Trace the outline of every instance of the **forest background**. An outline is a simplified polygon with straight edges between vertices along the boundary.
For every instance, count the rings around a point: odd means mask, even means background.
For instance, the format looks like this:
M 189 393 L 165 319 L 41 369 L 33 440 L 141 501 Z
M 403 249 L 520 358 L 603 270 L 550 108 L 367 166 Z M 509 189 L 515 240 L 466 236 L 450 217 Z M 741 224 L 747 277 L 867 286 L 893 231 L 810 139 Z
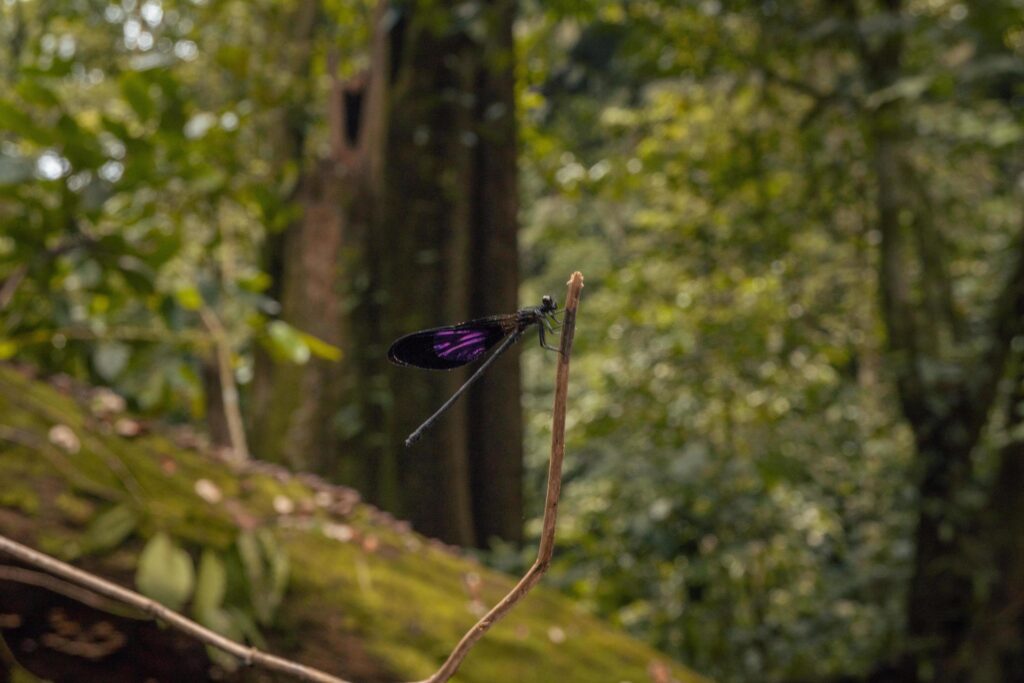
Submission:
M 144 414 L 208 426 L 212 439 L 240 457 L 248 454 L 349 484 L 429 535 L 472 548 L 502 569 L 519 570 L 530 561 L 520 544 L 538 536 L 552 358 L 533 348 L 504 360 L 415 450 L 400 442 L 466 375 L 437 377 L 387 365 L 386 345 L 403 332 L 536 304 L 578 269 L 587 275 L 571 389 L 563 518 L 551 581 L 586 605 L 696 669 L 721 680 L 1024 680 L 1024 667 L 1024 329 L 1024 5 L 1020 1 L 854 0 L 835 2 L 510 1 L 220 0 L 1 0 L 0 22 L 0 357 L 112 387 Z

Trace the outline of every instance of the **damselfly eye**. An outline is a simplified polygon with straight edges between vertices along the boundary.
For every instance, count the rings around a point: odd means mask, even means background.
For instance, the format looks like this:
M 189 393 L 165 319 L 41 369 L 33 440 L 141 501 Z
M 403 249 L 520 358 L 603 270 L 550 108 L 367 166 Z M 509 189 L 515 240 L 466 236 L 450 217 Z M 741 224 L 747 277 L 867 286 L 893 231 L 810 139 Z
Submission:
M 552 297 L 548 295 L 544 295 L 542 298 L 542 307 L 551 310 L 557 310 L 557 304 L 553 301 Z

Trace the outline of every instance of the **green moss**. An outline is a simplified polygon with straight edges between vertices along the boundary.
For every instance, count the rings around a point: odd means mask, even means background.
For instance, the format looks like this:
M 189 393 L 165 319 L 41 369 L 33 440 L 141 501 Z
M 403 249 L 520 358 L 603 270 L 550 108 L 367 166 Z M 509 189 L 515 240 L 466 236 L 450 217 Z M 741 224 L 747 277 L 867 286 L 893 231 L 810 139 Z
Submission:
M 514 583 L 512 579 L 423 544 L 417 551 L 391 548 L 367 556 L 350 543 L 340 543 L 303 534 L 289 539 L 291 554 L 305 558 L 294 578 L 298 592 L 322 595 L 326 602 L 339 606 L 355 622 L 368 650 L 408 677 L 427 677 L 447 656 L 453 646 L 478 618 L 464 587 L 463 576 L 470 571 L 481 575 L 487 609 L 502 598 Z M 601 680 L 649 681 L 648 667 L 656 660 L 668 663 L 678 681 L 697 683 L 701 678 L 584 613 L 558 594 L 541 586 L 530 593 L 503 621 L 496 625 L 474 649 L 460 669 L 459 681 L 556 680 L 567 683 Z
M 35 491 L 29 487 L 8 483 L 0 492 L 0 507 L 7 507 L 17 509 L 30 514 L 35 514 L 39 508 L 39 500 Z
M 35 546 L 41 551 L 67 561 L 73 561 L 81 555 L 81 547 L 78 535 L 61 530 L 38 531 L 35 541 Z
M 68 491 L 64 491 L 59 494 L 54 501 L 54 506 L 66 520 L 77 526 L 82 526 L 86 524 L 95 516 L 96 510 L 96 506 L 89 501 Z
M 296 478 L 281 479 L 259 471 L 236 471 L 203 454 L 179 448 L 158 433 L 124 440 L 71 399 L 0 364 L 0 426 L 18 430 L 19 441 L 0 439 L 0 503 L 31 521 L 34 546 L 59 557 L 73 559 L 83 552 L 83 529 L 103 512 L 122 505 L 138 515 L 138 526 L 118 546 L 89 557 L 110 575 L 131 576 L 143 541 L 164 530 L 197 558 L 205 547 L 227 552 L 243 528 L 255 523 L 271 528 L 290 556 L 291 575 L 286 597 L 269 634 L 271 649 L 282 655 L 344 673 L 345 648 L 355 648 L 378 667 L 379 677 L 405 680 L 427 677 L 478 618 L 480 603 L 473 605 L 463 578 L 472 571 L 481 577 L 480 597 L 488 609 L 510 589 L 516 580 L 430 545 L 419 537 L 379 524 L 366 506 L 359 506 L 344 520 L 330 519 L 322 509 L 299 515 L 314 493 Z M 561 683 L 650 681 L 647 668 L 663 656 L 579 610 L 573 603 L 542 585 L 534 590 L 472 650 L 459 671 L 459 683 L 489 683 L 512 680 L 557 680 Z M 50 443 L 47 434 L 55 423 L 69 426 L 81 442 L 77 453 L 67 453 Z M 350 525 L 356 537 L 348 543 L 327 537 L 322 530 L 326 521 Z M 220 491 L 220 499 L 210 503 L 197 493 L 196 481 L 206 479 Z M 677 680 L 687 683 L 702 680 L 684 668 L 667 662 Z M 296 514 L 281 514 L 274 501 L 282 495 L 295 504 Z M 377 545 L 371 552 L 359 541 L 373 535 Z

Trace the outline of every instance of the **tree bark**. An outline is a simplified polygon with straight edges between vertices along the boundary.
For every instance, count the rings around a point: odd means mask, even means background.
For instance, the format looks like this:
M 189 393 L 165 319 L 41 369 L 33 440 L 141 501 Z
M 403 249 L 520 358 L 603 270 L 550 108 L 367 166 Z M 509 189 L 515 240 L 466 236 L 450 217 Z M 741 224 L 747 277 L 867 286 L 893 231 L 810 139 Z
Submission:
M 487 5 L 473 25 L 483 36 L 454 23 L 454 3 L 405 9 L 392 94 L 382 231 L 386 236 L 386 281 L 391 337 L 412 330 L 516 309 L 518 285 L 516 135 L 513 95 L 514 71 L 512 36 L 513 3 L 505 0 Z M 493 536 L 511 540 L 520 539 L 522 468 L 519 364 L 515 353 L 510 353 L 411 450 L 403 447 L 403 439 L 465 380 L 468 372 L 422 373 L 406 368 L 390 369 L 394 400 L 389 447 L 397 454 L 402 503 L 399 509 L 422 531 L 464 545 L 484 545 Z
M 475 112 L 481 133 L 475 156 L 477 184 L 473 251 L 471 258 L 474 279 L 472 311 L 475 317 L 516 309 L 519 283 L 518 240 L 518 158 L 514 92 L 514 57 L 513 26 L 516 4 L 510 0 L 491 3 L 485 11 L 489 39 L 482 47 L 482 60 L 478 88 L 480 98 Z M 514 350 L 508 359 L 493 367 L 469 393 L 469 438 L 471 479 L 476 540 L 481 546 L 494 537 L 513 542 L 522 541 L 523 427 L 520 403 L 521 381 L 518 358 Z
M 386 294 L 388 334 L 380 340 L 382 355 L 390 336 L 468 318 L 472 285 L 468 258 L 471 241 L 472 191 L 465 183 L 472 169 L 472 149 L 464 136 L 472 132 L 475 59 L 469 39 L 451 26 L 446 4 L 439 3 L 428 8 L 406 5 L 395 36 L 393 76 L 381 230 L 386 239 L 378 245 L 384 266 L 382 287 Z M 397 456 L 397 486 L 401 499 L 396 511 L 425 533 L 461 545 L 474 545 L 467 442 L 468 401 L 458 402 L 424 439 L 411 448 L 404 448 L 403 439 L 467 378 L 465 370 L 434 374 L 407 368 L 387 368 L 392 398 L 391 428 L 384 447 Z
M 299 199 L 303 208 L 302 217 L 287 229 L 279 243 L 282 262 L 279 274 L 281 317 L 292 326 L 335 346 L 341 345 L 342 313 L 337 292 L 337 266 L 346 216 L 342 212 L 337 183 L 329 163 L 322 163 L 314 172 L 306 173 L 300 182 Z M 264 397 L 252 428 L 262 457 L 286 463 L 294 469 L 322 472 L 332 463 L 337 441 L 334 436 L 333 417 L 339 401 L 339 368 L 336 363 L 313 356 L 303 365 L 286 362 L 274 362 L 265 367 L 271 387 Z
M 1008 280 L 992 311 L 992 323 L 983 340 L 986 351 L 972 360 L 951 348 L 957 337 L 956 321 L 951 319 L 948 283 L 939 282 L 947 271 L 938 247 L 941 241 L 929 207 L 914 204 L 914 188 L 919 202 L 928 200 L 914 174 L 905 149 L 911 136 L 900 99 L 866 112 L 876 183 L 876 222 L 881 238 L 879 268 L 882 313 L 886 328 L 889 359 L 895 375 L 903 414 L 914 434 L 919 472 L 918 489 L 919 518 L 915 532 L 915 554 L 906 610 L 909 651 L 899 667 L 906 680 L 959 681 L 969 677 L 968 647 L 975 610 L 973 584 L 979 568 L 969 541 L 980 525 L 976 514 L 964 511 L 957 497 L 972 483 L 972 455 L 991 412 L 999 380 L 1004 377 L 1007 353 L 1024 317 L 1024 243 L 1018 244 Z M 862 37 L 858 45 L 869 88 L 877 93 L 900 79 L 903 42 L 901 32 L 894 29 L 873 46 Z M 883 10 L 898 20 L 902 11 L 902 0 L 882 0 Z M 857 3 L 847 4 L 851 19 L 857 20 Z M 916 240 L 912 245 L 907 233 L 913 227 Z M 916 281 L 909 275 L 914 272 L 921 273 Z
M 264 453 L 282 454 L 294 466 L 326 472 L 359 488 L 370 501 L 410 520 L 422 532 L 462 545 L 484 545 L 490 538 L 521 539 L 522 436 L 519 369 L 516 353 L 510 353 L 412 449 L 405 449 L 403 439 L 467 378 L 466 370 L 436 373 L 394 367 L 385 360 L 391 340 L 413 330 L 516 309 L 518 289 L 516 131 L 514 109 L 513 1 L 503 0 L 481 7 L 479 17 L 459 17 L 456 2 L 381 5 L 368 74 L 336 90 L 331 108 L 333 159 L 302 180 L 305 217 L 290 228 L 275 247 L 282 319 L 341 346 L 345 354 L 339 371 L 321 361 L 290 368 L 275 367 L 258 400 Z
M 288 40 L 268 48 L 277 52 L 267 61 L 276 62 L 292 76 L 276 123 L 267 130 L 274 152 L 274 162 L 282 176 L 288 165 L 300 169 L 300 175 L 291 198 L 299 204 L 303 212 L 280 232 L 268 235 L 264 249 L 266 267 L 271 279 L 270 295 L 280 303 L 280 318 L 295 328 L 338 344 L 340 323 L 333 271 L 343 222 L 334 181 L 326 164 L 306 164 L 305 155 L 308 122 L 303 110 L 311 92 L 313 58 L 321 9 L 319 0 L 301 0 L 284 19 L 289 29 Z M 322 470 L 328 453 L 331 391 L 338 386 L 336 369 L 329 363 L 315 358 L 303 366 L 274 359 L 262 348 L 257 348 L 252 389 L 252 416 L 249 427 L 253 452 L 260 458 L 288 464 L 295 469 Z
M 1024 355 L 1017 353 L 1012 391 L 1007 405 L 1006 430 L 1011 436 L 1000 452 L 998 469 L 990 491 L 986 509 L 984 544 L 989 551 L 987 557 L 994 575 L 988 601 L 976 619 L 970 653 L 974 668 L 974 683 L 1019 683 L 1024 680 L 1024 499 L 1019 488 L 1024 480 L 1024 435 L 1020 432 L 1024 424 Z

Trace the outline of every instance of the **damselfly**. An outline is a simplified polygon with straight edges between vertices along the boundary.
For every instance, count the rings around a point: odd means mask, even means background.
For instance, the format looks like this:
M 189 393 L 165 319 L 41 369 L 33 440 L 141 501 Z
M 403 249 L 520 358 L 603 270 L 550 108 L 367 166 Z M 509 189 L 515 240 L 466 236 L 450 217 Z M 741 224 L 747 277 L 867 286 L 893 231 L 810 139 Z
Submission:
M 453 325 L 414 332 L 395 341 L 389 349 L 388 359 L 397 364 L 435 370 L 450 370 L 467 364 L 477 359 L 500 342 L 498 348 L 444 404 L 406 439 L 405 446 L 410 446 L 467 390 L 498 357 L 520 338 L 531 325 L 537 325 L 540 343 L 543 348 L 558 351 L 546 343 L 545 330 L 555 333 L 552 321 L 559 322 L 555 315 L 557 304 L 550 296 L 544 296 L 540 306 L 524 308 L 514 313 L 477 319 Z

